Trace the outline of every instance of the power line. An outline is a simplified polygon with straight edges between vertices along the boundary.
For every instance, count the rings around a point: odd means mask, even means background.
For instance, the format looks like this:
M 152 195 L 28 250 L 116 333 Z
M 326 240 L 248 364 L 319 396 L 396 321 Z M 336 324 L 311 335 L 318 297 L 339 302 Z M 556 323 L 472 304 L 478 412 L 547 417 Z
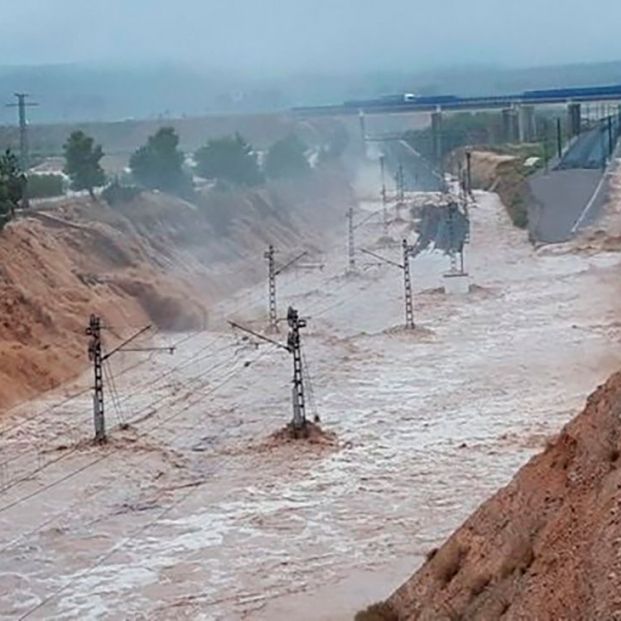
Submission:
M 8 435 L 11 432 L 35 420 L 48 413 L 64 406 L 89 392 L 92 388 L 89 386 L 53 405 L 49 406 L 30 416 L 20 417 L 13 425 L 0 429 L 0 437 Z M 125 368 L 121 373 L 125 374 L 136 369 L 150 361 L 152 357 L 149 357 Z M 200 332 L 185 337 L 181 340 L 185 342 Z M 24 406 L 25 402 L 14 407 L 14 409 Z M 0 467 L 11 461 L 0 462 Z M 107 329 L 109 326 L 102 326 L 102 329 Z M 178 343 L 172 346 L 177 347 Z
M 33 529 L 25 533 L 19 535 L 0 549 L 0 553 L 14 546 L 17 542 L 25 537 L 35 534 L 57 519 L 72 512 L 73 506 L 55 514 Z M 213 394 L 228 382 L 236 374 L 245 369 L 251 365 L 244 365 L 243 369 L 238 369 L 224 376 L 217 387 L 211 390 L 209 394 Z M 188 404 L 179 412 L 175 416 L 182 414 L 200 401 L 207 395 L 200 395 L 199 399 L 195 399 L 192 403 Z M 181 430 L 168 440 L 168 443 L 186 435 L 186 430 Z M 255 363 L 269 352 L 263 351 L 253 360 L 251 364 Z M 149 459 L 150 455 L 146 455 L 134 465 L 140 465 Z M 97 497 L 109 491 L 105 489 L 96 495 Z M 210 457 L 215 457 L 218 455 L 214 455 Z
M 136 529 L 108 551 L 102 555 L 93 563 L 78 575 L 71 578 L 63 585 L 21 616 L 20 619 L 25 619 L 48 604 L 78 581 L 88 576 L 117 552 L 122 549 L 165 517 L 173 510 L 178 507 L 200 489 L 204 486 L 205 481 L 195 481 L 188 484 L 191 487 L 181 497 L 173 501 L 166 507 L 154 518 Z
M 85 470 L 103 461 L 114 453 L 109 452 L 86 464 L 43 487 L 13 501 L 6 505 L 0 507 L 0 514 L 44 492 L 49 490 L 81 473 Z M 32 472 L 26 477 L 19 480 L 5 489 L 4 491 L 10 489 L 16 485 L 27 480 L 44 469 L 64 459 L 77 451 L 78 447 L 75 448 L 48 463 L 44 466 Z
M 192 355 L 166 371 L 161 375 L 153 379 L 149 379 L 133 389 L 132 394 L 126 396 L 121 399 L 121 404 L 133 397 L 141 395 L 147 390 L 176 372 L 200 361 L 229 347 L 229 344 L 222 348 L 214 351 L 209 351 L 201 356 L 204 351 L 209 349 L 213 343 L 218 339 L 215 338 Z
M 126 423 L 119 400 L 119 397 L 114 376 L 111 367 L 109 360 L 106 360 L 104 364 L 104 373 L 107 382 L 110 387 L 110 390 L 113 406 L 116 412 L 118 424 L 120 428 L 124 427 Z
M 1 432 L 4 434 L 19 428 L 49 412 L 59 408 L 80 397 L 92 390 L 90 386 L 77 393 L 68 398 L 25 419 L 21 419 L 16 424 Z M 113 387 L 113 404 L 116 399 L 116 406 L 120 419 L 123 419 L 122 409 L 122 405 L 127 399 L 136 394 L 120 399 L 115 384 Z M 27 456 L 30 451 L 26 450 L 0 463 L 0 469 Z M 152 355 L 148 359 L 140 361 L 121 370 L 120 374 L 124 375 L 136 369 L 145 364 L 152 359 Z M 109 371 L 111 375 L 111 384 L 115 383 L 110 364 Z
M 132 541 L 141 534 L 146 531 L 171 512 L 175 508 L 196 492 L 201 483 L 197 483 L 195 487 L 190 489 L 180 498 L 172 503 L 162 511 L 151 521 L 137 529 L 123 540 L 117 544 L 110 550 L 104 554 L 93 564 L 77 576 L 72 578 L 65 584 L 28 611 L 20 617 L 20 620 L 25 619 L 35 612 L 43 607 L 62 593 L 77 581 L 89 575 L 93 571 L 126 545 Z
M 88 468 L 100 463 L 115 453 L 109 452 L 104 455 L 99 457 L 74 471 L 48 484 L 42 488 L 33 492 L 6 505 L 0 507 L 0 514 L 30 499 L 35 496 L 48 490 L 79 474 Z M 167 423 L 173 420 L 204 398 L 217 390 L 228 382 L 236 374 L 231 374 L 222 382 L 196 400 L 192 402 L 181 410 L 162 420 L 157 424 L 149 429 L 151 432 L 160 428 Z M 76 452 L 79 447 L 79 445 L 34 471 L 28 475 L 10 485 L 5 491 L 26 480 L 50 466 L 68 457 Z M 142 438 L 149 434 L 146 431 L 137 438 Z M 241 371 L 248 366 L 240 368 L 237 372 Z
M 197 359 L 188 361 L 188 363 L 171 370 L 155 380 L 148 382 L 146 387 L 138 394 L 143 394 L 148 388 L 152 388 L 156 383 L 161 381 L 170 375 L 173 370 L 178 370 L 181 368 L 186 368 L 190 363 L 195 364 L 199 363 L 213 355 L 233 347 L 232 343 L 212 352 L 208 352 Z M 129 424 L 133 424 L 140 419 L 140 415 L 144 412 L 152 409 L 164 401 L 175 397 L 167 394 L 164 394 L 145 406 L 139 409 L 134 418 Z M 229 361 L 224 361 L 216 364 L 201 372 L 189 378 L 185 379 L 186 383 L 190 383 L 225 364 Z M 125 401 L 135 395 L 129 395 L 122 400 Z M 234 354 L 231 358 L 236 358 L 237 354 Z
M 121 428 L 127 424 L 121 410 L 122 404 L 130 398 L 143 394 L 149 388 L 176 370 L 187 367 L 192 362 L 192 358 L 171 369 L 160 377 L 145 383 L 138 392 L 134 391 L 132 394 L 120 399 L 117 392 L 113 392 L 113 405 L 116 400 L 116 406 L 119 417 L 119 423 L 118 427 Z M 49 466 L 55 464 L 59 459 L 55 459 L 39 466 L 28 474 L 18 479 L 18 482 L 25 480 Z M 156 399 L 138 411 L 138 415 L 147 410 L 151 409 L 156 405 L 167 399 L 169 395 L 165 395 Z M 0 467 L 4 467 L 21 459 L 29 453 L 25 452 L 6 460 L 0 464 Z M 13 486 L 13 481 L 9 481 L 0 491 L 5 491 Z M 222 365 L 215 364 L 200 375 L 208 373 Z M 232 346 L 228 343 L 226 346 L 217 350 L 212 353 L 218 353 Z M 208 353 L 194 362 L 198 362 L 208 357 L 211 353 Z M 189 378 L 189 382 L 195 380 L 199 375 Z M 83 391 L 86 392 L 90 390 L 90 388 Z M 116 391 L 116 387 L 114 386 L 114 391 Z M 135 424 L 136 420 L 131 423 Z
M 64 406 L 87 393 L 91 390 L 91 387 L 87 387 L 51 406 L 47 407 L 31 416 L 19 419 L 15 424 L 1 430 L 0 435 L 5 435 L 37 419 L 46 414 Z M 1 465 L 7 462 L 3 462 Z

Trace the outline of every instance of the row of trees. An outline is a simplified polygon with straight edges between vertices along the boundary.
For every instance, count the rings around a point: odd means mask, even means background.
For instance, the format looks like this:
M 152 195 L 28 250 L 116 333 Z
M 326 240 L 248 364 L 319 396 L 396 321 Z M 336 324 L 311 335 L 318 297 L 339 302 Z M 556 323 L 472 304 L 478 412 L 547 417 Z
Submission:
M 307 156 L 308 147 L 294 134 L 275 142 L 260 161 L 257 151 L 239 134 L 210 140 L 194 153 L 194 167 L 187 167 L 184 153 L 179 149 L 179 138 L 173 127 L 163 127 L 131 156 L 129 164 L 133 179 L 141 186 L 182 195 L 189 195 L 193 189 L 193 173 L 205 179 L 245 187 L 261 185 L 267 179 L 295 178 L 308 174 L 311 169 Z M 104 154 L 101 146 L 80 130 L 72 133 L 64 146 L 65 164 L 64 172 L 69 176 L 74 190 L 87 190 L 93 195 L 94 188 L 105 184 L 106 178 L 101 163 Z M 321 153 L 322 158 L 338 157 L 338 141 L 334 140 Z
M 292 178 L 306 175 L 311 168 L 306 155 L 307 147 L 294 133 L 274 143 L 265 155 L 263 162 L 259 163 L 256 152 L 238 133 L 233 136 L 211 140 L 194 154 L 197 174 L 206 179 L 213 179 L 243 186 L 253 186 L 261 184 L 267 178 L 273 179 Z
M 172 127 L 164 127 L 149 137 L 147 143 L 136 151 L 130 158 L 131 175 L 137 186 L 122 186 L 117 180 L 108 186 L 105 197 L 113 202 L 123 202 L 140 191 L 140 187 L 160 190 L 184 196 L 191 196 L 194 188 L 193 175 L 224 184 L 243 187 L 253 187 L 264 183 L 266 179 L 296 178 L 306 175 L 312 170 L 307 155 L 308 148 L 294 133 L 274 143 L 262 157 L 240 134 L 209 140 L 206 145 L 194 152 L 194 165 L 187 165 L 185 156 L 179 147 L 179 137 Z M 50 196 L 62 193 L 62 178 L 57 175 L 36 175 L 28 178 L 20 170 L 18 158 L 8 150 L 0 157 L 0 230 L 11 219 L 26 196 Z M 71 134 L 63 147 L 65 161 L 64 172 L 70 177 L 72 189 L 78 191 L 86 190 L 94 197 L 94 189 L 105 185 L 107 181 L 101 162 L 104 156 L 103 148 L 81 130 Z M 347 145 L 348 137 L 344 128 L 339 128 L 318 155 L 320 162 L 340 157 Z

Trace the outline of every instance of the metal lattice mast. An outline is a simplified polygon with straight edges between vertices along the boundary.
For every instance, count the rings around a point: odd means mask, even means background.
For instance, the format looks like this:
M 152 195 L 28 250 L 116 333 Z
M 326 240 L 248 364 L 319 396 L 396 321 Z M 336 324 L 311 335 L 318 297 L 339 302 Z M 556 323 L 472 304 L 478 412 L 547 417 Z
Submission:
M 405 182 L 404 169 L 402 164 L 400 161 L 396 177 L 397 185 L 397 216 L 400 220 L 401 216 L 401 211 L 405 204 Z
M 94 376 L 93 410 L 95 434 L 95 442 L 102 444 L 107 441 L 105 426 L 104 403 L 103 376 L 103 363 L 101 333 L 101 319 L 99 316 L 92 314 L 86 331 L 86 335 L 91 337 L 88 350 L 89 358 L 93 363 Z
M 228 322 L 233 328 L 241 330 L 292 354 L 293 366 L 292 393 L 292 405 L 293 415 L 291 425 L 291 429 L 295 438 L 306 437 L 307 433 L 306 407 L 304 377 L 304 358 L 301 348 L 300 329 L 307 326 L 306 320 L 300 318 L 297 310 L 290 306 L 287 313 L 287 321 L 290 329 L 288 335 L 286 345 L 232 321 Z M 309 394 L 312 398 L 312 391 L 309 378 Z M 319 415 L 315 413 L 315 421 L 319 422 Z
M 472 155 L 471 151 L 466 151 L 466 192 L 468 196 L 472 196 Z
M 110 359 L 113 355 L 120 351 L 129 352 L 145 352 L 166 351 L 173 354 L 175 350 L 175 346 L 169 347 L 130 348 L 126 347 L 150 329 L 150 325 L 141 329 L 111 351 L 104 355 L 101 332 L 103 328 L 101 318 L 97 315 L 91 314 L 85 333 L 91 337 L 88 348 L 89 359 L 93 362 L 94 376 L 93 411 L 96 443 L 102 444 L 107 442 L 104 407 L 104 363 Z
M 399 263 L 382 256 L 364 248 L 360 248 L 360 252 L 373 257 L 387 264 L 398 268 L 402 270 L 404 274 L 405 304 L 405 309 L 406 329 L 414 329 L 413 297 L 411 276 L 410 267 L 410 257 L 414 251 L 415 247 L 407 244 L 407 239 L 403 239 L 402 243 L 403 253 L 403 263 Z
M 349 270 L 353 271 L 356 267 L 355 254 L 354 222 L 354 212 L 353 207 L 350 207 L 347 213 L 348 223 L 348 250 Z
M 408 244 L 407 239 L 403 239 L 402 245 L 403 249 L 403 265 L 404 279 L 405 301 L 405 315 L 406 329 L 414 329 L 415 327 L 414 321 L 413 304 L 412 287 L 410 267 L 410 252 L 411 250 Z
M 306 420 L 304 386 L 302 360 L 300 334 L 300 328 L 306 327 L 306 321 L 299 318 L 298 311 L 289 306 L 287 319 L 290 330 L 288 337 L 288 348 L 293 357 L 293 379 L 292 396 L 293 414 L 292 425 L 295 433 L 301 432 L 303 433 L 306 427 Z
M 457 273 L 457 254 L 455 234 L 455 225 L 454 216 L 458 206 L 452 203 L 448 207 L 448 222 L 449 242 L 450 248 L 449 252 L 450 260 L 450 269 L 451 273 Z
M 386 239 L 389 235 L 388 224 L 387 199 L 387 194 L 385 180 L 385 157 L 382 155 L 379 160 L 380 162 L 381 184 L 381 190 L 383 225 L 383 235 Z
M 269 299 L 268 303 L 269 313 L 269 330 L 273 332 L 278 332 L 276 295 L 276 278 L 275 255 L 275 250 L 272 244 L 270 245 L 264 255 L 268 264 L 268 293 Z

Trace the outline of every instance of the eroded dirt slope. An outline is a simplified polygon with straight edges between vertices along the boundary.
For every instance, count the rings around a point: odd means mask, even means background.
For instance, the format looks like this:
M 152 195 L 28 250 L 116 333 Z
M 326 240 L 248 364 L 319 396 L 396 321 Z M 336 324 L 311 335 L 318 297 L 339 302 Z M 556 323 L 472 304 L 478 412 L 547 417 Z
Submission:
M 326 219 L 341 217 L 342 205 L 347 203 L 349 188 L 342 176 L 323 174 L 293 185 L 282 184 L 249 193 L 212 192 L 197 197 L 195 205 L 163 194 L 147 193 L 118 209 L 85 198 L 56 201 L 7 226 L 0 236 L 0 409 L 58 385 L 77 374 L 87 363 L 84 329 L 91 313 L 99 313 L 113 330 L 105 332 L 109 345 L 133 333 L 137 327 L 150 323 L 165 331 L 200 329 L 207 325 L 209 304 L 264 273 L 262 250 L 270 242 L 282 249 L 298 246 L 303 238 L 307 247 L 319 243 Z
M 544 451 L 523 467 L 510 484 L 488 501 L 436 552 L 432 551 L 426 564 L 389 599 L 400 619 L 415 620 L 469 619 L 486 620 L 538 619 L 607 620 L 621 618 L 621 409 L 621 373 L 616 373 L 590 397 L 584 410 Z

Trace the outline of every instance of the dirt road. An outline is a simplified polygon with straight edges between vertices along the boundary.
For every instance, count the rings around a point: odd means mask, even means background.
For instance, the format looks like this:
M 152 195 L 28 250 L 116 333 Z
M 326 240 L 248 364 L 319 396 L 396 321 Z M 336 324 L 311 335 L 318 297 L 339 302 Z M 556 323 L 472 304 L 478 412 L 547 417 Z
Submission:
M 226 329 L 224 319 L 231 316 L 258 327 L 266 317 L 263 282 L 221 305 L 209 332 L 187 335 L 174 357 L 154 355 L 144 360 L 125 353 L 114 362 L 119 413 L 108 398 L 111 442 L 105 449 L 78 443 L 92 434 L 88 393 L 48 412 L 64 395 L 53 394 L 4 419 L 0 447 L 0 619 L 170 619 L 342 621 L 370 602 L 384 597 L 414 571 L 410 561 L 438 544 L 487 496 L 509 480 L 517 467 L 578 411 L 587 393 L 619 366 L 618 255 L 536 254 L 522 233 L 513 228 L 496 196 L 481 193 L 472 211 L 473 229 L 467 264 L 474 287 L 468 298 L 447 297 L 438 291 L 449 260 L 439 255 L 422 255 L 413 262 L 417 332 L 403 333 L 402 273 L 392 266 L 362 265 L 358 276 L 345 276 L 346 250 L 339 239 L 321 258 L 326 268 L 287 273 L 279 282 L 280 311 L 292 302 L 309 321 L 302 337 L 316 406 L 325 429 L 336 434 L 337 444 L 288 444 L 269 438 L 290 419 L 290 360 L 288 354 L 269 345 L 259 347 Z M 360 227 L 359 242 L 374 248 L 381 226 Z M 374 250 L 398 261 L 399 247 Z M 407 224 L 394 223 L 390 232 L 399 240 Z M 112 426 L 127 420 L 135 421 L 125 431 Z M 88 384 L 89 378 L 67 390 L 68 395 Z M 162 345 L 180 337 L 161 336 Z

